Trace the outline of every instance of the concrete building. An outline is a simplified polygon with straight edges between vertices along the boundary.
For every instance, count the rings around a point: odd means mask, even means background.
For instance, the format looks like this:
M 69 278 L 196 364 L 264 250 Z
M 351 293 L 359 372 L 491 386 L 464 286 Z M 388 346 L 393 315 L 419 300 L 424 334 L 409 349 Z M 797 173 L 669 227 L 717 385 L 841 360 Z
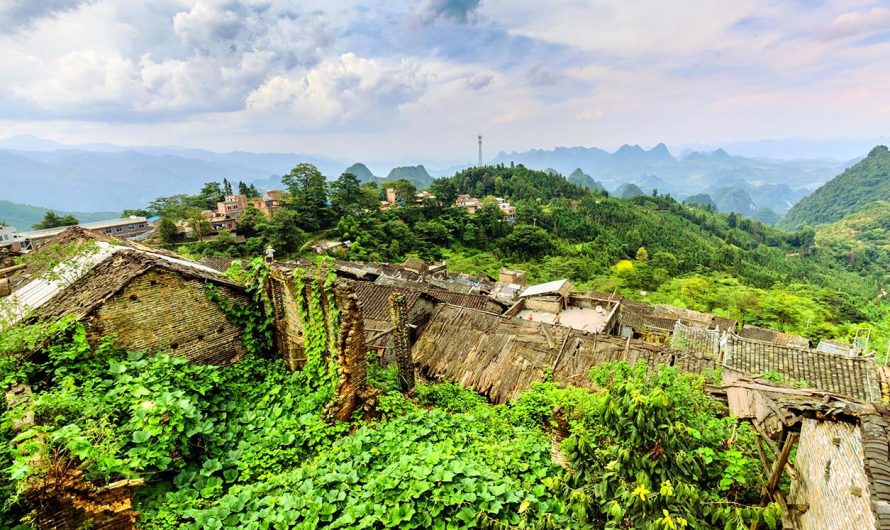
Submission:
M 0 225 L 0 248 L 5 248 L 15 252 L 22 250 L 22 245 L 25 241 L 24 237 L 20 236 L 14 227 L 8 226 Z
M 129 239 L 146 233 L 154 228 L 145 217 L 137 216 L 131 216 L 124 218 L 79 224 L 78 227 L 110 236 L 120 239 Z M 58 227 L 54 228 L 30 231 L 18 233 L 23 239 L 22 250 L 36 250 L 44 244 L 71 227 Z

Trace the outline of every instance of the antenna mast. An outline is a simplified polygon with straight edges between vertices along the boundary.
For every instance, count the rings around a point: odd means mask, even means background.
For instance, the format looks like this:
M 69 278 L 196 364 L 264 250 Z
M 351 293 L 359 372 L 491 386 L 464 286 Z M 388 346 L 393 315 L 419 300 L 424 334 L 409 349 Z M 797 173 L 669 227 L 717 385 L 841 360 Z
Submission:
M 482 135 L 478 135 L 478 164 L 480 167 L 483 165 L 482 152 Z

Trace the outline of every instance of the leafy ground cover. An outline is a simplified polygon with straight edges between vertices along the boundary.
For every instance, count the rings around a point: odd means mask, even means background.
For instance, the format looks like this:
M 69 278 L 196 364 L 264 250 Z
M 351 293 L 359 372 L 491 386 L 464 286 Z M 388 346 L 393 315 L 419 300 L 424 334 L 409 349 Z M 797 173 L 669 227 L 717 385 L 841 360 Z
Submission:
M 68 462 L 98 482 L 138 476 L 147 480 L 135 499 L 142 529 L 204 528 L 746 528 L 755 520 L 774 526 L 775 508 L 753 508 L 761 484 L 751 430 L 722 414 L 719 406 L 702 392 L 701 380 L 668 368 L 650 375 L 641 366 L 611 365 L 592 374 L 600 392 L 540 384 L 510 405 L 492 406 L 482 397 L 450 383 L 421 385 L 414 400 L 399 394 L 394 370 L 372 366 L 370 381 L 380 392 L 377 421 L 328 422 L 322 412 L 331 397 L 330 384 L 316 384 L 306 372 L 287 372 L 280 361 L 252 355 L 240 363 L 222 367 L 194 365 L 176 357 L 119 351 L 108 340 L 91 349 L 81 325 L 66 319 L 54 324 L 23 327 L 0 338 L 3 388 L 26 381 L 33 390 L 34 425 L 20 434 L 11 429 L 21 410 L 7 411 L 0 421 L 3 513 L 0 528 L 27 528 L 28 507 L 17 494 L 44 479 L 53 462 Z M 566 470 L 551 462 L 551 432 L 554 409 L 563 410 L 572 427 L 562 447 L 571 465 Z

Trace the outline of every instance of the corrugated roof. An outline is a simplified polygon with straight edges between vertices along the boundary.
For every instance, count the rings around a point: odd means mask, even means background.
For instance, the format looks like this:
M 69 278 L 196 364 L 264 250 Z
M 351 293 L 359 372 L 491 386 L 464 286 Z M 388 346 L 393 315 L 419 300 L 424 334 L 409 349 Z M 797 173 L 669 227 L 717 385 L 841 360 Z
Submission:
M 556 293 L 562 290 L 569 281 L 565 279 L 558 280 L 549 282 L 530 286 L 525 289 L 519 296 L 522 297 L 534 296 L 547 294 Z
M 131 217 L 107 220 L 79 224 L 74 226 L 89 230 L 97 230 L 129 224 L 136 223 L 144 223 L 148 221 L 145 217 L 131 216 Z M 70 226 L 36 230 L 24 232 L 20 232 L 19 235 L 30 238 L 53 236 L 61 233 L 72 227 Z

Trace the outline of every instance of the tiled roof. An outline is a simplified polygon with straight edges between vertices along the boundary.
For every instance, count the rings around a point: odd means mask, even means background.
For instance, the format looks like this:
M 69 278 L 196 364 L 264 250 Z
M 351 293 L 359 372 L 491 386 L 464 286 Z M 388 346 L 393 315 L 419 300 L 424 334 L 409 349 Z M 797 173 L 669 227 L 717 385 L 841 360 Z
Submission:
M 724 361 L 726 365 L 749 374 L 763 374 L 769 372 L 780 374 L 789 382 L 804 381 L 811 387 L 861 401 L 868 402 L 878 401 L 880 397 L 880 386 L 876 363 L 872 358 L 847 356 L 753 340 L 731 334 L 728 339 Z
M 390 317 L 389 298 L 392 293 L 396 292 L 404 294 L 408 311 L 410 311 L 414 304 L 425 294 L 420 291 L 404 289 L 367 282 L 355 282 L 355 291 L 361 307 L 363 316 L 366 319 L 389 321 Z

